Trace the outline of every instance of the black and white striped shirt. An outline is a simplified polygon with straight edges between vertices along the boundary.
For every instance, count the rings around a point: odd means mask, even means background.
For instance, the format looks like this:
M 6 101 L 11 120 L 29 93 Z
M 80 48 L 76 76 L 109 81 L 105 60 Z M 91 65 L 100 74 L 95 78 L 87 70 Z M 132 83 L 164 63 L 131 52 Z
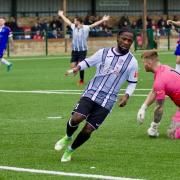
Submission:
M 78 28 L 74 25 L 76 24 L 72 24 L 71 26 L 72 32 L 72 50 L 75 51 L 86 51 L 87 49 L 87 40 L 89 35 L 90 27 L 87 25 L 83 25 L 82 28 Z
M 138 64 L 136 59 L 132 54 L 131 52 L 126 53 L 128 54 L 122 55 L 117 52 L 116 53 L 116 48 L 105 48 L 100 50 L 95 53 L 95 54 L 79 63 L 81 70 L 85 69 L 88 67 L 92 66 L 96 66 L 96 73 L 94 77 L 89 83 L 86 88 L 83 94 L 83 96 L 91 98 L 94 101 L 103 107 L 108 108 L 106 109 L 111 110 L 114 104 L 117 99 L 117 96 L 122 85 L 127 81 L 129 82 L 125 93 L 132 95 L 135 89 L 137 81 Z

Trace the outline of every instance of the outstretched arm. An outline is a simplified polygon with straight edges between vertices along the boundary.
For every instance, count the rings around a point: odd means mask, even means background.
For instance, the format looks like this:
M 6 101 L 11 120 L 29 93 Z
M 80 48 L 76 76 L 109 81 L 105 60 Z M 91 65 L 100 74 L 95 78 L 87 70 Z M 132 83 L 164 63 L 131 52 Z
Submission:
M 167 20 L 167 24 L 170 25 L 170 24 L 173 25 L 180 26 L 180 21 Z
M 76 67 L 71 69 L 67 71 L 66 72 L 65 74 L 66 76 L 73 73 L 76 75 L 79 70 L 84 70 L 92 66 L 94 66 L 98 63 L 100 63 L 102 59 L 103 49 L 101 49 L 98 51 L 90 57 L 85 59 L 79 63 Z
M 152 90 L 151 90 L 148 95 L 141 107 L 138 112 L 137 117 L 137 122 L 141 124 L 142 123 L 143 123 L 145 116 L 146 109 L 152 104 L 153 104 L 153 103 L 155 100 L 156 95 L 154 91 Z
M 105 21 L 108 21 L 110 17 L 111 16 L 104 15 L 102 19 L 88 26 L 91 28 L 93 28 L 101 24 Z
M 77 66 L 71 69 L 66 71 L 65 76 L 67 76 L 71 74 L 72 74 L 76 75 L 81 68 L 78 64 Z
M 58 13 L 58 15 L 62 18 L 64 22 L 68 24 L 70 27 L 72 24 L 72 22 L 65 16 L 64 15 L 63 11 L 59 10 Z

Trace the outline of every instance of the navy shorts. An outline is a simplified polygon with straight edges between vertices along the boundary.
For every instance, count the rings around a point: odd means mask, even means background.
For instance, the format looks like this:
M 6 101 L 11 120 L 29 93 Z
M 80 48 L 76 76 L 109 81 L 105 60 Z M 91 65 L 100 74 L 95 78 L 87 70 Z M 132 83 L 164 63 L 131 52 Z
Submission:
M 76 105 L 73 111 L 72 110 L 72 115 L 75 111 L 76 112 L 82 115 L 86 118 L 86 120 L 94 129 L 98 129 L 98 128 L 103 122 L 109 113 L 109 110 L 99 105 L 95 102 L 90 99 L 91 98 L 86 97 L 82 97 L 78 103 Z
M 87 53 L 87 51 L 72 51 L 71 56 L 71 63 L 74 62 L 78 63 L 79 62 L 83 61 L 86 57 Z
M 176 56 L 180 56 L 180 44 L 178 44 L 174 53 Z

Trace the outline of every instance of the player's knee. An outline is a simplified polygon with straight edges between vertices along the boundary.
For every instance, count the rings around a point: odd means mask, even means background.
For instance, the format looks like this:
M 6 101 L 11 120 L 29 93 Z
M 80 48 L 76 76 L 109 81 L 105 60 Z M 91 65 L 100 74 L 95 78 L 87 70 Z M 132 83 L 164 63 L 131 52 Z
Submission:
M 71 124 L 73 125 L 77 125 L 78 124 L 85 119 L 85 118 L 86 117 L 81 114 L 75 112 L 75 114 L 74 112 L 71 118 Z
M 92 126 L 87 123 L 84 127 L 82 131 L 82 133 L 86 134 L 91 135 L 91 133 L 95 130 Z

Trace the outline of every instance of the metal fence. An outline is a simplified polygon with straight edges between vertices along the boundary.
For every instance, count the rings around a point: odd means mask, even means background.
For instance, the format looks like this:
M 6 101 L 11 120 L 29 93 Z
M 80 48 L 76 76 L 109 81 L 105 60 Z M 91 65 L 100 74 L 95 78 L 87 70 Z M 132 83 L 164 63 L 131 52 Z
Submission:
M 7 56 L 41 56 L 56 55 L 60 55 L 66 53 L 70 54 L 71 50 L 71 35 L 67 34 L 64 39 L 64 37 L 57 38 L 50 36 L 51 32 L 44 32 L 44 33 L 41 38 L 36 38 L 38 39 L 33 38 L 33 33 L 32 32 L 26 33 L 28 32 L 24 33 L 20 32 L 22 33 L 13 33 L 14 39 L 14 46 L 13 48 L 8 46 L 7 52 Z M 166 29 L 163 35 L 159 35 L 151 29 L 147 29 L 147 40 L 146 47 L 143 46 L 142 41 L 142 34 L 143 36 L 142 30 L 135 30 L 134 42 L 132 47 L 131 50 L 134 51 L 145 49 L 156 49 L 165 51 L 174 50 L 177 44 L 178 37 L 178 33 L 174 33 L 174 34 L 168 29 Z M 106 37 L 101 36 L 95 37 L 91 36 L 88 41 L 89 52 L 92 53 L 96 51 L 101 48 L 106 47 L 116 46 L 116 32 L 114 32 L 112 36 Z
M 143 0 L 67 0 L 67 12 L 69 16 L 73 16 L 77 15 L 81 16 L 85 16 L 89 13 L 94 12 L 98 15 L 108 14 L 116 16 L 120 16 L 125 14 L 128 15 L 142 15 L 143 7 Z M 13 13 L 14 15 L 16 12 L 18 17 L 27 16 L 52 16 L 56 15 L 58 9 L 63 9 L 63 0 L 9 0 L 3 1 L 5 0 L 0 0 L 0 16 L 9 16 Z M 160 15 L 164 14 L 175 15 L 180 14 L 180 0 L 147 0 L 147 10 L 150 16 L 153 12 L 153 15 Z M 11 12 L 15 10 L 15 13 Z

